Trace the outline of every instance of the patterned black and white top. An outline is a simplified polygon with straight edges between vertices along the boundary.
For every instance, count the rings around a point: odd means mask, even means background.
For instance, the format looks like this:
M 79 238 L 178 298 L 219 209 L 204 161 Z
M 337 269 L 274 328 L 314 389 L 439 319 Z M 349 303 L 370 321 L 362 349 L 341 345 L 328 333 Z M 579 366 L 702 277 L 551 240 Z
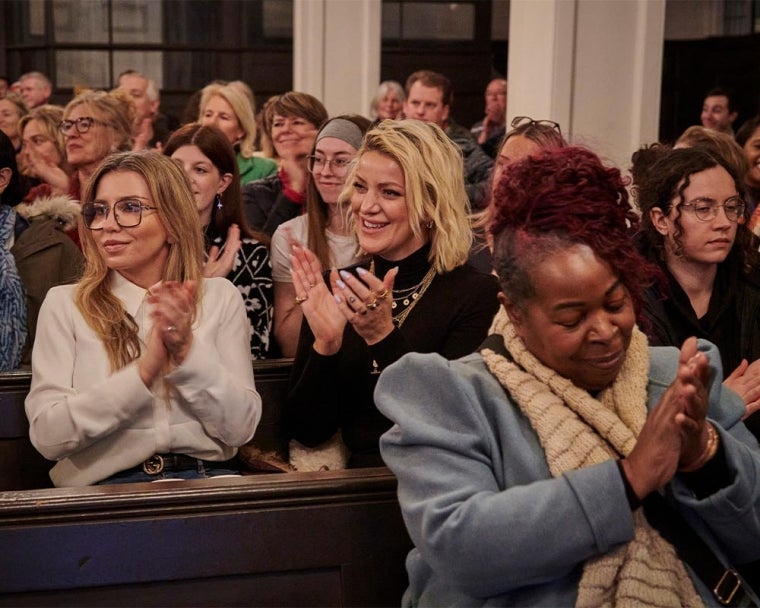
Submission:
M 236 286 L 243 299 L 251 331 L 250 342 L 252 359 L 266 359 L 269 353 L 272 330 L 273 310 L 273 286 L 271 266 L 268 247 L 255 239 L 243 238 L 232 271 L 225 277 Z M 216 238 L 212 244 L 219 246 L 223 244 L 223 238 Z

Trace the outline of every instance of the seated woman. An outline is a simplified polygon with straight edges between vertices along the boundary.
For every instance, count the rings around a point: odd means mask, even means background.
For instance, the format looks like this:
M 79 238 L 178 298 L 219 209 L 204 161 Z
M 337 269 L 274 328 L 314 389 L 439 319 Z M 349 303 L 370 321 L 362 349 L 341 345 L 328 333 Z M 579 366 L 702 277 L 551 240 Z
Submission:
M 169 158 L 155 152 L 114 154 L 101 164 L 88 182 L 79 230 L 86 257 L 84 276 L 77 285 L 52 288 L 42 306 L 32 361 L 32 384 L 25 404 L 32 443 L 46 458 L 58 461 L 49 474 L 56 486 L 82 486 L 97 483 L 200 477 L 233 473 L 236 448 L 250 439 L 260 418 L 261 400 L 255 388 L 249 353 L 248 325 L 240 293 L 224 278 L 202 278 L 203 244 L 196 205 L 182 169 Z
M 748 416 L 760 407 L 760 291 L 752 277 L 753 268 L 749 261 L 757 256 L 748 247 L 750 235 L 745 226 L 746 215 L 742 185 L 731 166 L 718 156 L 713 156 L 698 148 L 684 148 L 665 152 L 644 171 L 637 171 L 635 197 L 642 219 L 638 239 L 643 253 L 650 260 L 657 263 L 665 277 L 664 292 L 655 285 L 647 291 L 643 315 L 646 321 L 643 326 L 653 344 L 678 346 L 691 335 L 710 340 L 719 348 L 727 385 L 740 394 L 746 402 Z M 760 432 L 760 417 L 748 421 L 749 428 Z
M 358 268 L 330 272 L 328 289 L 319 261 L 309 249 L 294 246 L 292 279 L 306 321 L 302 326 L 286 407 L 285 423 L 291 437 L 308 446 L 316 446 L 341 429 L 343 440 L 351 453 L 349 467 L 381 466 L 378 439 L 391 423 L 374 408 L 373 391 L 380 371 L 409 351 L 434 352 L 451 359 L 471 352 L 482 340 L 498 304 L 495 278 L 464 265 L 473 236 L 466 216 L 469 211 L 459 150 L 438 126 L 413 120 L 385 121 L 367 133 L 346 182 L 346 192 L 361 249 L 371 258 Z
M 311 153 L 319 126 L 328 118 L 327 112 L 321 102 L 309 94 L 292 91 L 269 99 L 262 110 L 265 135 L 272 143 L 280 162 L 280 169 L 275 175 L 247 184 L 243 190 L 244 209 L 251 227 L 271 236 L 280 224 L 303 213 L 308 176 L 307 157 Z
M 387 80 L 380 83 L 370 105 L 370 115 L 376 124 L 384 120 L 397 120 L 403 118 L 403 104 L 406 98 L 405 92 L 403 87 L 399 82 L 392 80 Z
M 291 242 L 305 243 L 318 259 L 323 268 L 344 267 L 357 263 L 358 245 L 355 232 L 348 220 L 348 210 L 345 201 L 339 202 L 339 196 L 344 186 L 350 165 L 370 124 L 369 120 L 358 115 L 345 115 L 328 120 L 322 127 L 316 137 L 316 143 L 309 160 L 310 175 L 306 195 L 306 213 L 281 224 L 272 237 L 272 260 L 275 296 L 274 321 L 275 335 L 283 357 L 294 357 L 303 316 L 295 301 L 296 294 L 290 273 Z
M 381 438 L 382 457 L 398 478 L 398 494 L 406 525 L 415 546 L 406 561 L 410 584 L 402 603 L 406 606 L 685 606 L 718 605 L 710 590 L 728 593 L 738 581 L 730 572 L 728 588 L 718 585 L 726 567 L 719 567 L 714 580 L 701 580 L 702 566 L 680 561 L 671 522 L 687 525 L 668 503 L 673 502 L 716 552 L 736 566 L 760 557 L 760 487 L 756 482 L 760 456 L 757 443 L 740 421 L 744 409 L 735 394 L 709 382 L 720 367 L 716 347 L 690 338 L 682 348 L 651 348 L 634 321 L 653 270 L 630 242 L 628 224 L 636 222 L 620 172 L 604 166 L 593 153 L 573 146 L 527 159 L 508 168 L 495 193 L 494 256 L 502 306 L 481 351 L 451 363 L 434 354 L 410 354 L 382 373 L 375 393 L 378 409 L 397 424 Z M 684 531 L 698 543 L 696 531 Z
M 14 207 L 21 195 L 20 181 L 16 165 L 16 151 L 10 139 L 4 132 L 0 131 L 0 372 L 18 369 L 22 359 L 22 354 L 28 332 L 27 321 L 27 310 L 25 292 L 14 257 L 11 253 L 17 234 L 17 216 Z
M 63 194 L 67 191 L 70 177 L 71 169 L 66 159 L 64 137 L 58 127 L 63 118 L 63 108 L 46 104 L 35 108 L 21 119 L 19 125 L 22 135 L 22 148 L 19 157 L 19 168 L 22 173 L 36 182 L 25 198 L 28 203 L 39 197 Z
M 119 90 L 108 92 L 97 90 L 85 90 L 69 102 L 64 109 L 63 118 L 58 127 L 65 140 L 66 158 L 73 171 L 66 191 L 72 198 L 82 201 L 81 196 L 92 174 L 103 159 L 114 152 L 131 150 L 133 142 L 131 132 L 135 111 L 134 103 L 127 94 Z
M 11 93 L 0 99 L 0 131 L 9 137 L 17 154 L 21 149 L 21 131 L 19 127 L 19 123 L 22 117 L 28 114 L 29 111 L 27 106 L 19 94 Z
M 756 236 L 760 236 L 760 212 L 754 217 L 754 213 L 760 201 L 760 116 L 755 116 L 745 122 L 736 134 L 736 143 L 742 148 L 749 165 L 749 169 L 744 181 L 747 191 L 747 202 L 749 206 L 749 211 L 754 220 L 750 224 L 750 228 L 755 230 Z
M 14 209 L 10 226 L 4 224 L 10 231 L 10 240 L 6 241 L 15 262 L 15 271 L 23 286 L 27 330 L 20 363 L 24 367 L 29 367 L 39 311 L 46 294 L 51 287 L 74 282 L 80 277 L 83 264 L 83 254 L 65 232 L 75 230 L 80 213 L 80 204 L 65 195 L 45 196 L 43 190 L 33 189 L 30 194 L 36 191 L 38 195 L 28 202 L 19 202 L 22 194 L 14 149 L 9 139 L 3 134 L 0 138 L 0 173 L 4 173 L 8 181 L 2 193 L 3 204 Z M 12 276 L 8 269 L 8 281 Z
M 200 217 L 207 259 L 203 269 L 204 277 L 226 277 L 237 287 L 243 299 L 250 327 L 250 348 L 252 358 L 263 359 L 269 354 L 273 312 L 273 286 L 267 238 L 250 230 L 247 225 L 242 209 L 238 169 L 233 148 L 222 132 L 214 127 L 192 123 L 182 127 L 171 136 L 163 152 L 181 165 L 190 183 Z
M 271 159 L 256 155 L 254 144 L 256 137 L 256 127 L 253 95 L 249 96 L 242 82 L 234 81 L 226 84 L 211 83 L 202 90 L 199 109 L 198 122 L 205 126 L 213 126 L 221 130 L 235 149 L 241 184 L 245 184 L 277 173 L 277 163 Z

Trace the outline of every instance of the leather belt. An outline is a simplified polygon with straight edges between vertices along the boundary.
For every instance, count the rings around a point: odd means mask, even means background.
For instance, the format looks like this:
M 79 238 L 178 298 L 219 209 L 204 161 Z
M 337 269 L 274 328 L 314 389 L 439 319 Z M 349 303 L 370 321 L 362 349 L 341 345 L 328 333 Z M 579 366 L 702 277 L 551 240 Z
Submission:
M 143 472 L 148 475 L 157 475 L 166 470 L 172 471 L 197 469 L 204 461 L 181 454 L 170 454 L 155 454 L 144 461 L 141 466 Z

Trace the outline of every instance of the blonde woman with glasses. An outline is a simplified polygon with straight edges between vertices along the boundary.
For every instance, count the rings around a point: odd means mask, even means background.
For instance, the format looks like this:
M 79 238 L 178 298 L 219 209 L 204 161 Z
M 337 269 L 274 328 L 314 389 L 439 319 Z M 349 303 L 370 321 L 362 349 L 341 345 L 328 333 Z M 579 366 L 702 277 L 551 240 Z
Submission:
M 26 405 L 32 443 L 47 459 L 57 461 L 50 474 L 55 486 L 84 486 L 93 484 L 197 478 L 236 473 L 236 449 L 251 438 L 261 415 L 261 400 L 255 388 L 250 360 L 248 320 L 237 288 L 224 278 L 202 278 L 203 246 L 197 207 L 183 170 L 168 157 L 152 152 L 130 152 L 111 156 L 93 173 L 86 189 L 79 230 L 87 263 L 80 283 L 51 289 L 42 307 L 32 361 L 33 377 Z

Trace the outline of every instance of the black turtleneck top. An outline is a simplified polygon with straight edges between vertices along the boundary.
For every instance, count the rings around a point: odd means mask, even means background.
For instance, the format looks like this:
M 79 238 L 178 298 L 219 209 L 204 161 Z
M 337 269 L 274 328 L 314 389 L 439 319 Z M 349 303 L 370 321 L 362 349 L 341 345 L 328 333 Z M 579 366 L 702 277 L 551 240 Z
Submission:
M 458 358 L 474 351 L 484 339 L 499 305 L 497 297 L 498 287 L 495 277 L 480 272 L 469 266 L 460 266 L 450 272 L 436 276 L 403 323 L 377 344 L 370 346 L 356 333 L 350 323 L 345 327 L 342 347 L 337 354 L 322 356 L 313 349 L 314 338 L 307 322 L 303 323 L 291 378 L 284 423 L 289 436 L 308 446 L 315 446 L 330 438 L 340 428 L 344 442 L 351 451 L 350 467 L 382 466 L 378 444 L 380 435 L 391 427 L 391 422 L 374 407 L 373 392 L 378 378 L 373 361 L 379 372 L 408 352 L 437 353 L 449 359 Z M 374 258 L 376 276 L 381 277 L 394 266 L 400 266 L 393 290 L 403 290 L 419 283 L 431 267 L 428 261 L 429 246 L 425 246 L 402 261 L 391 262 L 378 257 Z M 399 308 L 392 312 L 396 315 L 403 309 Z

